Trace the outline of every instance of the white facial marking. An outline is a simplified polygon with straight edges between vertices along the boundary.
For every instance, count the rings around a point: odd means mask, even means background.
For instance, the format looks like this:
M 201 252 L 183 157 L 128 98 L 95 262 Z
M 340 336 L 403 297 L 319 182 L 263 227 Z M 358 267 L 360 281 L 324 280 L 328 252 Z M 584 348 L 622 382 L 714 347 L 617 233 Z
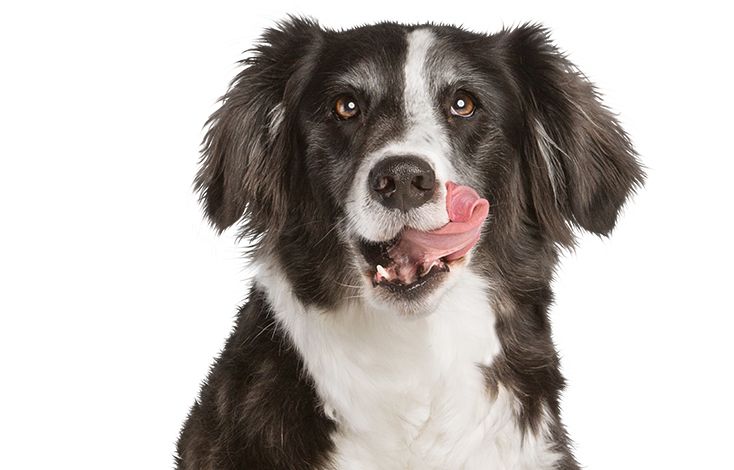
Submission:
M 444 128 L 439 121 L 441 117 L 438 112 L 436 98 L 431 89 L 430 78 L 430 52 L 436 39 L 428 29 L 417 29 L 408 34 L 408 49 L 404 71 L 405 88 L 404 93 L 404 107 L 407 118 L 408 128 L 403 141 L 396 146 L 409 149 L 415 147 L 425 149 L 425 156 L 431 161 L 437 176 L 444 179 L 455 177 L 449 158 L 450 150 Z
M 403 106 L 405 114 L 405 131 L 401 137 L 365 157 L 357 171 L 347 204 L 348 228 L 362 238 L 373 241 L 386 241 L 394 238 L 405 225 L 421 230 L 428 231 L 446 224 L 448 220 L 445 204 L 445 182 L 457 178 L 450 160 L 451 150 L 445 130 L 440 121 L 441 117 L 430 84 L 430 52 L 436 38 L 428 29 L 417 29 L 407 35 L 408 45 L 404 70 Z M 367 179 L 371 169 L 384 158 L 396 155 L 412 155 L 425 159 L 434 170 L 438 184 L 437 193 L 433 200 L 407 213 L 387 209 L 369 195 Z

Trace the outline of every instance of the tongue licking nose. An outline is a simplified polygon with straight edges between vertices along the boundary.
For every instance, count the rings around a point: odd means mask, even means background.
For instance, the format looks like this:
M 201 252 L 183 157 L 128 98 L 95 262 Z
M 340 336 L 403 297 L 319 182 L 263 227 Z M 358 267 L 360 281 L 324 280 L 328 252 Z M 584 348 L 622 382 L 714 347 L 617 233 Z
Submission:
M 388 250 L 388 254 L 393 262 L 387 269 L 381 268 L 380 277 L 385 277 L 391 280 L 398 280 L 404 284 L 414 283 L 419 274 L 425 276 L 436 264 L 443 264 L 442 257 L 448 262 L 461 258 L 476 244 L 481 234 L 481 226 L 488 215 L 489 202 L 481 197 L 471 187 L 458 185 L 452 182 L 446 182 L 447 191 L 446 202 L 449 221 L 446 225 L 430 232 L 424 232 L 408 228 L 402 234 L 399 242 Z

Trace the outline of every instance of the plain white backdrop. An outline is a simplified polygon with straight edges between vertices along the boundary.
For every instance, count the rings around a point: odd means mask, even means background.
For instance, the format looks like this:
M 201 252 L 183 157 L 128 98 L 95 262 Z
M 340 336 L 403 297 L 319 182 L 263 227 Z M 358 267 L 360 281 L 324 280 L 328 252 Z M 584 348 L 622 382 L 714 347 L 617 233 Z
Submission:
M 580 461 L 589 469 L 652 469 L 733 468 L 730 457 L 734 426 L 732 241 L 734 151 L 731 15 L 705 1 L 686 6 L 580 2 L 573 4 L 513 1 L 415 3 L 375 0 L 364 2 L 288 1 L 179 3 L 175 2 L 7 3 L 0 11 L 0 468 L 148 469 L 171 468 L 176 436 L 208 368 L 230 331 L 237 307 L 245 298 L 250 274 L 230 231 L 218 238 L 203 220 L 192 188 L 203 124 L 236 71 L 236 62 L 264 29 L 289 13 L 312 15 L 327 27 L 345 27 L 381 20 L 448 22 L 491 33 L 504 26 L 535 20 L 551 28 L 555 41 L 600 89 L 632 137 L 648 171 L 647 185 L 628 205 L 613 236 L 608 241 L 584 235 L 576 252 L 567 254 L 559 268 L 552 322 L 568 385 L 562 411 Z

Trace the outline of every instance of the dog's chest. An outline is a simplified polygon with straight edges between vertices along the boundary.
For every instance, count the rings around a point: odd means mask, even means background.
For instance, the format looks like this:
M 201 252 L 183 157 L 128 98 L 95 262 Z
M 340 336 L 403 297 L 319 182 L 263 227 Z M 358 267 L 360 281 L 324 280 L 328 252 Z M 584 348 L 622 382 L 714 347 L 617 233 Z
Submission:
M 269 283 L 268 289 L 280 324 L 288 333 L 302 357 L 308 372 L 313 378 L 326 413 L 337 422 L 337 432 L 333 437 L 335 448 L 332 460 L 335 470 L 392 470 L 545 468 L 538 466 L 525 466 L 525 460 L 537 462 L 536 454 L 544 449 L 536 446 L 531 436 L 528 446 L 522 447 L 523 438 L 516 423 L 513 397 L 503 390 L 495 397 L 490 397 L 482 367 L 490 365 L 500 349 L 485 285 L 479 277 L 466 273 L 462 280 L 447 294 L 439 309 L 429 316 L 414 320 L 400 318 L 394 314 L 355 307 L 336 312 L 318 312 L 300 308 L 281 289 L 279 297 L 271 294 L 279 281 L 271 276 L 260 281 Z
M 557 457 L 542 434 L 522 433 L 517 423 L 517 402 L 511 394 L 501 387 L 497 396 L 490 396 L 480 365 L 488 364 L 495 353 L 490 342 L 479 345 L 484 334 L 481 330 L 474 330 L 474 338 L 467 331 L 466 342 L 453 348 L 447 355 L 436 354 L 436 349 L 424 350 L 422 359 L 403 350 L 406 361 L 394 367 L 384 366 L 391 360 L 380 353 L 368 360 L 372 366 L 347 370 L 333 376 L 329 384 L 321 383 L 318 387 L 328 413 L 337 421 L 339 430 L 335 436 L 334 470 L 533 470 L 554 468 Z M 433 369 L 414 366 L 418 363 L 433 364 Z
M 334 407 L 331 400 L 325 399 L 328 412 L 332 413 L 339 424 L 339 431 L 335 438 L 337 469 L 441 469 L 466 467 L 472 458 L 481 452 L 481 446 L 487 439 L 487 428 L 493 418 L 489 418 L 490 402 L 484 388 L 480 370 L 476 366 L 473 370 L 416 370 L 399 375 L 385 374 L 370 383 L 355 384 L 347 390 L 330 390 L 330 394 L 344 394 L 334 399 L 343 401 Z M 426 359 L 436 362 L 441 360 L 434 357 Z

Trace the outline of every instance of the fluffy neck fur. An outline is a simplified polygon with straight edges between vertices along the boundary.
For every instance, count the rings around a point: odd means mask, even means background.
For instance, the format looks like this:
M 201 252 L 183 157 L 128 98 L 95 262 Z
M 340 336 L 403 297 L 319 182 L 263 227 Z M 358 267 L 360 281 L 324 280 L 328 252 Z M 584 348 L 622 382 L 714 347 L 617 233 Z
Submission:
M 502 349 L 495 331 L 495 316 L 490 305 L 488 283 L 480 276 L 467 269 L 432 314 L 414 319 L 405 318 L 394 312 L 377 310 L 358 299 L 333 311 L 304 306 L 295 296 L 285 276 L 273 262 L 260 263 L 257 283 L 265 292 L 277 320 L 302 357 L 308 373 L 312 376 L 326 414 L 337 423 L 335 469 L 346 469 L 545 468 L 551 468 L 557 458 L 546 439 L 547 427 L 543 425 L 533 433 L 525 435 L 517 419 L 518 403 L 510 392 L 501 386 L 490 391 L 485 373 Z

